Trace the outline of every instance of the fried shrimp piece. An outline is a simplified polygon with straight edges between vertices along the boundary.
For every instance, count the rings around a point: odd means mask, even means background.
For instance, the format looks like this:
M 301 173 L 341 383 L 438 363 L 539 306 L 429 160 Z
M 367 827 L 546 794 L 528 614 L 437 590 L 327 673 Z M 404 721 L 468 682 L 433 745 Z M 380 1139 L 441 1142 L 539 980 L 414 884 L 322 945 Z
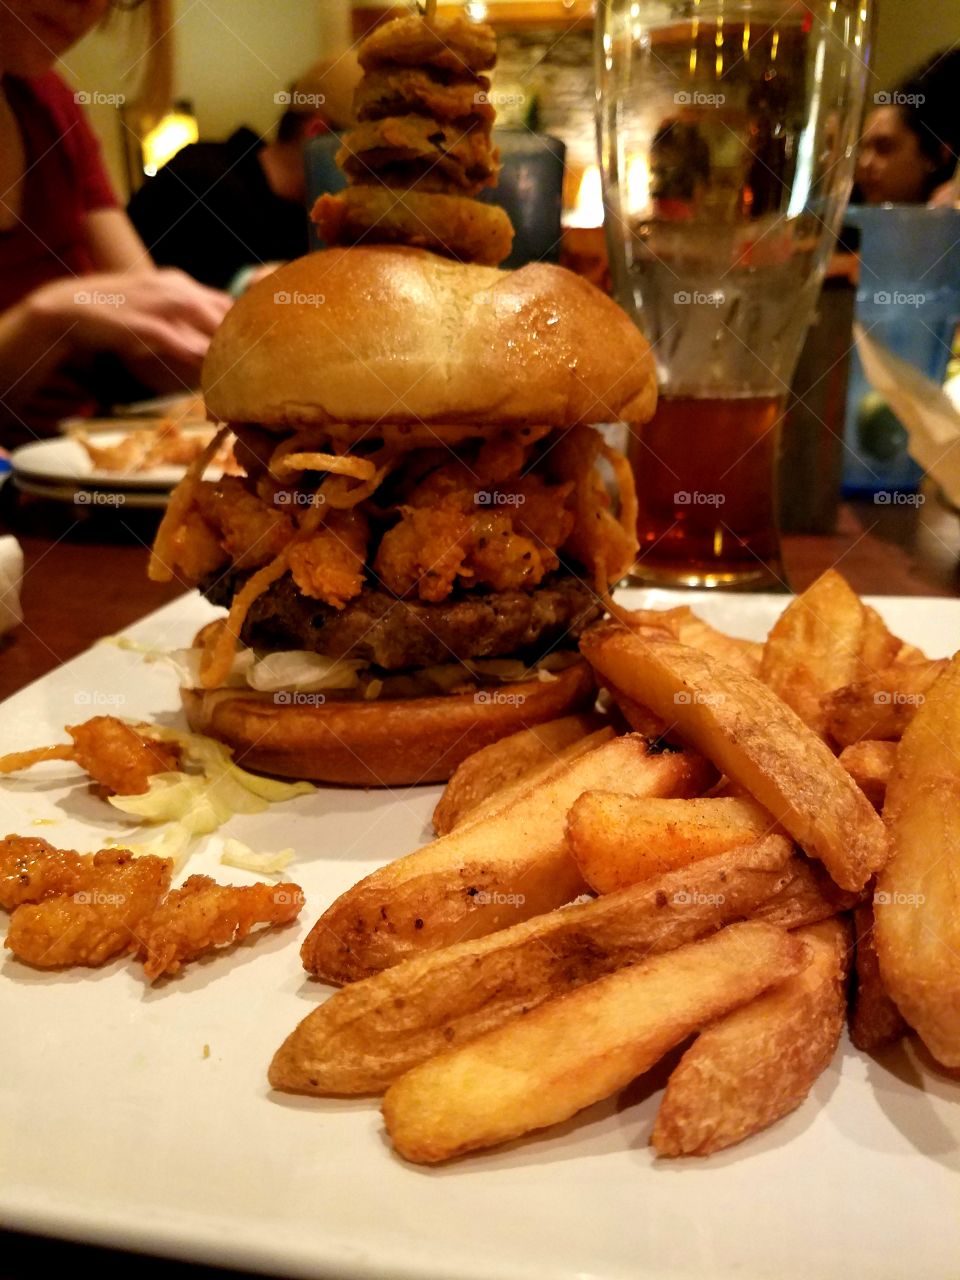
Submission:
M 366 71 L 393 63 L 405 66 L 427 66 L 458 72 L 478 73 L 492 68 L 496 61 L 496 35 L 492 27 L 484 23 L 472 23 L 462 12 L 449 17 L 436 16 L 428 23 L 418 15 L 404 16 L 382 24 L 363 40 L 358 49 L 358 57 L 361 67 Z
M 82 855 L 72 850 L 59 849 L 40 838 L 8 834 L 0 843 L 0 907 L 10 912 L 24 903 L 33 903 L 58 894 L 71 894 L 87 886 L 96 871 L 93 855 Z
M 473 582 L 488 586 L 495 590 L 531 589 L 539 584 L 547 573 L 558 567 L 559 560 L 554 550 L 539 544 L 527 535 L 516 532 L 513 516 L 491 512 L 477 517 L 472 521 L 470 537 L 467 542 L 463 576 Z
M 139 956 L 143 960 L 145 975 L 151 982 L 164 975 L 177 973 L 184 964 L 210 951 L 245 939 L 257 925 L 275 926 L 291 922 L 298 916 L 304 903 L 304 895 L 299 886 L 293 883 L 273 884 L 259 883 L 249 886 L 222 885 L 203 875 L 193 875 L 179 888 L 170 893 L 141 925 L 139 931 Z
M 180 752 L 176 744 L 157 741 L 146 733 L 138 732 L 137 727 L 111 716 L 98 716 L 78 725 L 65 727 L 73 740 L 73 746 L 65 744 L 13 753 L 0 758 L 0 774 L 15 772 L 47 760 L 67 760 L 77 763 L 107 793 L 132 795 L 147 791 L 149 778 L 155 774 L 179 769 Z
M 248 488 L 246 477 L 225 475 L 220 481 L 199 481 L 195 486 L 191 502 L 170 539 L 165 566 L 170 573 L 179 572 L 186 581 L 195 583 L 230 562 L 241 568 L 257 568 L 273 559 L 292 535 L 292 523 L 286 511 L 274 501 L 266 501 Z M 246 447 L 242 455 L 255 469 L 255 454 Z M 275 499 L 275 486 L 269 492 L 270 499 Z M 260 479 L 264 474 L 262 468 L 254 473 Z
M 559 565 L 556 542 L 550 545 L 532 529 L 514 509 L 474 507 L 477 514 L 470 514 L 463 509 L 474 500 L 473 490 L 459 490 L 434 506 L 401 508 L 401 521 L 384 535 L 373 566 L 386 587 L 399 596 L 417 595 L 423 601 L 441 602 L 448 597 L 458 577 L 468 586 L 484 585 L 498 591 L 534 588 Z M 554 535 L 561 540 L 573 523 L 573 514 L 559 505 L 549 515 Z
M 369 524 L 364 514 L 357 508 L 331 511 L 324 522 L 314 534 L 292 546 L 289 553 L 289 566 L 296 585 L 304 595 L 319 599 L 337 608 L 343 608 L 347 601 L 361 594 L 364 583 L 364 569 L 369 538 Z
M 360 122 L 415 112 L 442 120 L 455 120 L 475 115 L 492 124 L 496 114 L 489 101 L 490 80 L 483 76 L 449 74 L 445 76 L 421 68 L 386 67 L 366 73 L 360 82 L 354 95 L 354 112 Z
M 365 121 L 344 136 L 343 145 L 336 158 L 339 166 L 351 182 L 360 183 L 380 180 L 389 186 L 417 186 L 421 191 L 450 192 L 471 195 L 495 183 L 499 169 L 499 154 L 491 142 L 489 126 L 478 116 L 462 121 L 444 123 L 422 116 L 410 115 Z
M 186 512 L 171 539 L 168 568 L 172 575 L 178 572 L 188 583 L 195 583 L 224 566 L 229 558 L 215 530 L 196 508 L 191 508 Z
M 604 445 L 602 437 L 590 427 L 578 426 L 563 432 L 548 456 L 547 464 L 551 478 L 575 483 L 575 523 L 564 549 L 603 580 L 600 584 L 604 589 L 626 573 L 634 562 L 637 547 L 635 535 L 624 528 L 611 511 L 611 500 L 597 467 Z
M 330 246 L 359 244 L 400 243 L 433 251 L 461 261 L 496 267 L 509 256 L 515 231 L 507 213 L 498 206 L 485 204 L 460 196 L 393 189 L 377 185 L 357 185 L 334 195 L 323 195 L 314 204 L 311 216 L 323 241 Z
M 137 732 L 134 727 L 112 716 L 98 716 L 80 724 L 65 727 L 74 742 L 74 759 L 106 792 L 123 795 L 141 794 L 148 789 L 149 778 L 155 774 L 176 771 L 180 766 L 180 752 L 176 744 L 158 741 Z
M 399 522 L 383 536 L 374 566 L 386 586 L 401 596 L 416 593 L 422 600 L 443 601 L 459 577 L 468 586 L 484 585 L 499 591 L 534 588 L 559 565 L 558 550 L 571 535 L 576 517 L 571 505 L 573 481 L 551 486 L 539 474 L 522 474 L 537 434 L 525 440 L 504 433 L 483 442 L 474 457 L 448 462 L 430 471 L 405 497 Z
M 142 920 L 154 910 L 171 882 L 172 861 L 150 855 L 136 856 L 125 850 L 102 850 L 91 858 L 93 869 L 80 889 L 16 907 L 5 943 L 18 959 L 39 968 L 56 968 L 74 965 L 97 967 L 119 953 L 135 949 L 139 944 L 137 932 Z
M 464 566 L 464 544 L 471 533 L 471 519 L 453 505 L 444 504 L 433 507 L 401 507 L 402 520 L 383 536 L 374 563 L 374 572 L 388 589 L 398 596 L 417 594 L 421 600 L 436 602 L 446 599 Z
M 549 485 L 540 474 L 530 473 L 517 482 L 504 486 L 502 492 L 516 498 L 514 524 L 518 531 L 532 537 L 541 548 L 562 549 L 574 529 L 575 517 L 571 502 L 575 487 L 572 481 L 557 485 Z
M 202 517 L 217 533 L 221 545 L 236 568 L 257 568 L 270 562 L 288 543 L 294 531 L 290 516 L 281 507 L 267 505 L 248 489 L 241 477 L 225 477 L 218 482 L 203 482 L 197 486 L 196 503 Z

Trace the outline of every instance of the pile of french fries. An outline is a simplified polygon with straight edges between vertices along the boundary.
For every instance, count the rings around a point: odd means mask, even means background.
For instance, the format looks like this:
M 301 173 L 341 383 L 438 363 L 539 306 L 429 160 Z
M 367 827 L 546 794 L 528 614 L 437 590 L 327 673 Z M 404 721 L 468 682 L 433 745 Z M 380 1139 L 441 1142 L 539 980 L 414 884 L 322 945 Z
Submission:
M 304 1019 L 276 1053 L 268 1076 L 276 1088 L 318 1095 L 383 1094 L 383 1116 L 395 1150 L 410 1161 L 435 1163 L 561 1122 L 625 1086 L 676 1047 L 689 1043 L 669 1077 L 650 1140 L 659 1155 L 710 1154 L 758 1132 L 798 1106 L 833 1056 L 846 1018 L 855 1044 L 870 1052 L 914 1029 L 941 1064 L 960 1066 L 960 768 L 960 661 L 932 661 L 896 637 L 834 571 L 790 603 L 762 645 L 726 636 L 688 610 L 616 612 L 584 636 L 581 648 L 607 693 L 606 711 L 530 728 L 480 751 L 458 768 L 436 809 L 437 840 L 368 876 L 333 903 L 313 928 L 301 951 L 307 971 L 342 988 Z

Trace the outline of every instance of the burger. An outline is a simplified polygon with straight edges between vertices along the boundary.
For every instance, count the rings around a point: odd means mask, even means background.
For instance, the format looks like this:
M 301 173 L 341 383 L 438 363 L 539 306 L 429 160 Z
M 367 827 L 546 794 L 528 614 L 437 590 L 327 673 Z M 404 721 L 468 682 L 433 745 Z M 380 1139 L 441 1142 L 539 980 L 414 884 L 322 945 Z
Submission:
M 634 562 L 636 502 L 630 469 L 592 424 L 647 421 L 655 406 L 655 374 L 648 345 L 624 313 L 600 291 L 564 268 L 534 263 L 515 271 L 458 262 L 415 247 L 373 245 L 318 251 L 282 267 L 238 300 L 213 338 L 202 375 L 207 411 L 234 434 L 238 475 L 202 478 L 218 436 L 172 496 L 152 554 L 151 576 L 185 580 L 229 612 L 197 636 L 181 692 L 191 728 L 226 742 L 244 765 L 270 774 L 343 784 L 390 785 L 442 780 L 470 753 L 510 732 L 591 706 L 596 692 L 589 669 L 576 652 L 579 634 L 602 614 L 609 589 Z
M 343 137 L 338 159 L 348 186 L 317 201 L 311 215 L 327 248 L 286 265 L 237 301 L 212 341 L 202 377 L 207 410 L 233 434 L 239 474 L 205 480 L 204 468 L 221 444 L 218 435 L 174 494 L 153 550 L 151 575 L 193 583 L 228 615 L 204 629 L 182 664 L 184 702 L 191 727 L 227 742 L 246 766 L 274 774 L 346 784 L 393 785 L 446 779 L 464 757 L 509 732 L 591 706 L 595 693 L 591 672 L 576 652 L 578 636 L 603 612 L 608 590 L 635 559 L 636 500 L 630 469 L 591 424 L 647 421 L 655 405 L 655 375 L 648 345 L 622 311 L 592 285 L 553 265 L 504 270 L 514 231 L 505 210 L 476 198 L 499 174 L 489 77 L 497 56 L 494 30 L 458 14 L 398 17 L 380 24 L 360 45 L 355 127 Z

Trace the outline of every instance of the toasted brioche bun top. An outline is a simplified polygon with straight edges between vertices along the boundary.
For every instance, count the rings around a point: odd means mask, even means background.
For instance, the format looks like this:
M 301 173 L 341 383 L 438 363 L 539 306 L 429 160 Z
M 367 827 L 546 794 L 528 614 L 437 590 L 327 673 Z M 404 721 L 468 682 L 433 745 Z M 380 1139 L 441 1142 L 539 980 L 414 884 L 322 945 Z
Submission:
M 212 340 L 202 374 L 207 410 L 219 420 L 280 426 L 390 423 L 481 424 L 493 427 L 529 423 L 561 427 L 611 421 L 646 422 L 656 404 L 655 369 L 648 344 L 623 311 L 602 292 L 572 272 L 547 264 L 532 264 L 515 271 L 457 263 L 416 248 L 373 246 L 319 251 L 290 262 L 251 288 L 231 309 Z

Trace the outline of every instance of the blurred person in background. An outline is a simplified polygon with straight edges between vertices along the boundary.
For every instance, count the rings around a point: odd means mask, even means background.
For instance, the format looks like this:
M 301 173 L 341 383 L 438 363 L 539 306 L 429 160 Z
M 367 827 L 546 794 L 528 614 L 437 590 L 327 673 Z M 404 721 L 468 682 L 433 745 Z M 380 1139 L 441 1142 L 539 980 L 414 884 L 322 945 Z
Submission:
M 857 162 L 854 201 L 869 204 L 892 203 L 953 203 L 949 198 L 960 152 L 960 112 L 957 100 L 957 83 L 960 78 L 960 48 L 937 54 L 893 91 L 874 95 L 878 105 L 866 116 Z
M 129 387 L 168 392 L 196 386 L 209 339 L 231 303 L 227 295 L 202 287 L 182 272 L 158 270 L 117 201 L 102 163 L 99 146 L 70 87 L 51 69 L 56 61 L 105 16 L 110 0 L 4 0 L 0 5 L 0 445 L 9 446 L 54 430 L 61 416 L 94 413 L 117 398 L 110 393 L 127 378 Z
M 286 106 L 271 141 L 262 140 L 250 127 L 241 126 L 224 142 L 201 141 L 184 147 L 135 193 L 128 206 L 129 217 L 158 264 L 179 267 L 203 283 L 237 293 L 265 271 L 309 251 L 304 150 L 306 142 L 316 134 L 341 131 L 352 123 L 352 96 L 361 73 L 354 54 L 349 53 L 334 61 L 318 64 L 289 90 L 276 95 L 275 102 Z

